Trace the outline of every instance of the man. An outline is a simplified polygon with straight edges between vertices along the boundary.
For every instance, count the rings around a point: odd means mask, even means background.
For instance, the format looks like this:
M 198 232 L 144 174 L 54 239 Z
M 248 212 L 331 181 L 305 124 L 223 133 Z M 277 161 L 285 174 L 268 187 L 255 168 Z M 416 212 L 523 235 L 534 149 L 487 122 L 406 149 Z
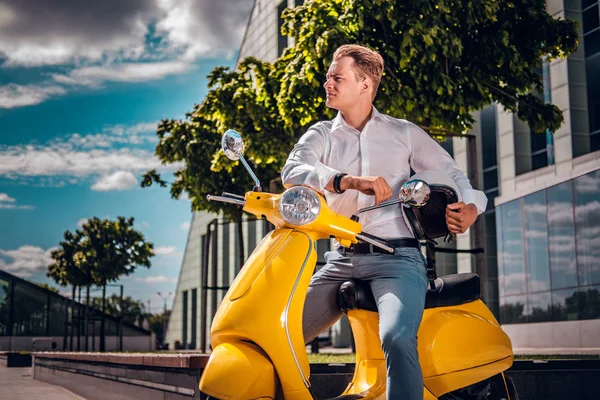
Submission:
M 416 173 L 425 170 L 443 170 L 454 180 L 461 191 L 464 201 L 447 206 L 446 219 L 449 230 L 454 233 L 464 233 L 486 207 L 488 198 L 481 192 L 475 191 L 449 154 L 426 133 L 414 124 L 379 113 L 372 104 L 383 73 L 383 58 L 376 52 L 358 45 L 344 45 L 336 50 L 324 86 L 326 93 L 326 105 L 339 111 L 335 120 L 316 123 L 303 135 L 292 151 L 282 171 L 282 181 L 285 186 L 307 185 L 324 194 L 329 205 L 334 211 L 349 217 L 359 209 L 397 197 L 402 184 L 409 179 L 411 166 Z M 418 357 L 416 336 L 423 312 L 428 282 L 425 263 L 417 242 L 406 225 L 399 207 L 388 207 L 363 213 L 360 221 L 365 232 L 385 238 L 396 248 L 394 256 L 377 253 L 356 254 L 351 251 L 333 251 L 326 254 L 327 264 L 312 277 L 304 309 L 303 326 L 306 343 L 310 341 L 338 320 L 342 315 L 335 302 L 336 294 L 341 282 L 351 278 L 362 279 L 369 282 L 378 305 L 380 335 L 387 365 L 387 399 L 415 400 L 423 398 L 423 379 Z

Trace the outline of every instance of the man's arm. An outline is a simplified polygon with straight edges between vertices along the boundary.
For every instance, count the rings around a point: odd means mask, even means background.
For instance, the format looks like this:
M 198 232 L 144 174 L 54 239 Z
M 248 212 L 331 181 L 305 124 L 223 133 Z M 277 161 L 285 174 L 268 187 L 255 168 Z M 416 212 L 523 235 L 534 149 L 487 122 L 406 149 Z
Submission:
M 321 160 L 327 145 L 326 133 L 314 127 L 308 130 L 300 139 L 291 152 L 281 172 L 282 182 L 284 187 L 288 188 L 293 186 L 304 185 L 312 188 L 321 193 L 325 190 L 333 192 L 333 178 L 340 172 L 321 163 Z
M 458 167 L 455 161 L 441 146 L 419 127 L 413 124 L 408 124 L 407 127 L 411 150 L 410 164 L 415 172 L 419 172 L 423 170 L 441 170 L 448 174 L 448 176 L 454 180 L 461 192 L 464 201 L 447 206 L 446 219 L 449 229 L 453 233 L 464 233 L 475 221 L 478 215 L 485 211 L 487 204 L 487 197 L 483 192 L 473 189 L 468 179 Z
M 281 172 L 282 182 L 285 188 L 301 185 L 309 186 L 321 193 L 325 190 L 334 194 L 333 182 L 336 175 L 344 171 L 338 171 L 320 162 L 327 145 L 326 133 L 311 127 L 300 139 L 291 152 Z M 376 205 L 390 198 L 392 194 L 392 189 L 383 177 L 365 177 L 345 175 L 340 182 L 340 190 L 358 190 L 366 194 L 376 196 Z

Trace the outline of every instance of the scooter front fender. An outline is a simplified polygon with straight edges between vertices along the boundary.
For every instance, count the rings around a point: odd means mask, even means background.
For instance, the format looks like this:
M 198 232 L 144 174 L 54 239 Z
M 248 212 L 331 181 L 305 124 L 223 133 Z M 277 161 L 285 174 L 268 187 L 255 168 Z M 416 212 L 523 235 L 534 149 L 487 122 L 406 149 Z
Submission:
M 251 343 L 243 342 L 221 344 L 214 349 L 202 374 L 199 385 L 200 390 L 209 396 L 224 400 L 237 399 L 243 399 L 274 398 L 277 387 L 277 381 L 274 367 L 265 353 L 257 346 Z

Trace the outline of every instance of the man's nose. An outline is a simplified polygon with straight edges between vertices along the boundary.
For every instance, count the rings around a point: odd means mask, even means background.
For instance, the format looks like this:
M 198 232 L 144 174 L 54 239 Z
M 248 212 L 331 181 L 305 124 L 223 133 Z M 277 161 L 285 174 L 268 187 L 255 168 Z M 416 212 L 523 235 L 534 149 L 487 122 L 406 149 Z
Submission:
M 323 86 L 326 90 L 329 87 L 331 87 L 331 80 L 329 79 L 327 79 L 324 84 Z

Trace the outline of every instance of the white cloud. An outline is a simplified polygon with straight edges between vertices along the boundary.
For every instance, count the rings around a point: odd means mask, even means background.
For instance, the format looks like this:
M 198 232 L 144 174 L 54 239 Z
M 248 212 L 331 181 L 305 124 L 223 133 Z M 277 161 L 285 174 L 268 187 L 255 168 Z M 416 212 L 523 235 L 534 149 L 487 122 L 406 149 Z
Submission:
M 159 246 L 154 249 L 154 251 L 155 255 L 160 256 L 167 256 L 174 255 L 176 251 L 176 247 L 174 246 Z
M 92 186 L 92 190 L 99 191 L 126 190 L 136 186 L 137 180 L 134 174 L 130 172 L 126 171 L 118 171 L 111 174 L 102 177 Z
M 157 122 L 142 122 L 131 126 L 117 125 L 105 127 L 101 133 L 84 135 L 77 133 L 54 139 L 43 144 L 25 144 L 10 146 L 0 146 L 0 177 L 26 184 L 32 183 L 32 179 L 36 179 L 35 183 L 47 186 L 63 186 L 67 184 L 74 184 L 94 177 L 95 190 L 105 190 L 132 187 L 136 175 L 154 168 L 162 172 L 175 170 L 181 167 L 181 163 L 164 166 L 148 147 L 157 140 L 155 133 Z
M 81 219 L 77 222 L 77 226 L 80 228 L 82 228 L 84 224 L 88 222 L 88 219 L 87 218 L 83 218 Z
M 0 259 L 0 269 L 21 277 L 30 277 L 34 273 L 47 270 L 47 268 L 52 262 L 50 254 L 55 248 L 52 248 L 45 250 L 39 247 L 29 245 L 25 245 L 15 250 L 0 250 L 0 256 L 4 257 Z
M 142 278 L 136 278 L 135 280 L 139 282 L 143 282 L 149 284 L 160 283 L 169 282 L 169 278 L 168 278 L 163 275 L 159 275 L 157 276 L 150 276 Z
M 185 222 L 180 225 L 180 229 L 184 231 L 188 231 L 190 228 L 190 222 Z
M 67 88 L 75 84 L 93 87 L 101 86 L 103 82 L 136 82 L 159 79 L 189 71 L 200 57 L 231 56 L 232 52 L 238 49 L 247 23 L 253 0 L 114 0 L 79 2 L 75 8 L 69 0 L 44 1 L 32 3 L 20 0 L 3 0 L 0 4 L 0 66 L 14 67 L 62 66 L 62 72 L 52 75 L 48 81 L 36 86 L 22 86 L 11 84 L 0 88 L 0 108 L 20 107 L 39 103 L 54 96 L 65 94 Z
M 31 85 L 25 86 L 13 84 L 11 84 L 0 86 L 0 108 L 10 109 L 11 108 L 35 105 L 40 103 L 53 96 L 65 94 L 66 90 L 60 86 L 52 85 Z
M 15 199 L 4 193 L 0 193 L 0 202 L 7 202 L 14 203 L 15 201 Z
M 105 82 L 135 82 L 157 80 L 173 74 L 180 74 L 189 71 L 192 67 L 191 63 L 179 61 L 167 61 L 161 62 L 125 63 L 110 66 L 106 65 L 85 67 L 73 70 L 67 75 L 53 74 L 54 81 L 65 84 L 75 84 L 89 86 L 98 86 Z
M 34 208 L 33 206 L 27 205 L 19 205 L 15 204 L 16 200 L 8 195 L 4 193 L 0 193 L 0 209 L 7 209 L 26 210 L 30 210 Z

